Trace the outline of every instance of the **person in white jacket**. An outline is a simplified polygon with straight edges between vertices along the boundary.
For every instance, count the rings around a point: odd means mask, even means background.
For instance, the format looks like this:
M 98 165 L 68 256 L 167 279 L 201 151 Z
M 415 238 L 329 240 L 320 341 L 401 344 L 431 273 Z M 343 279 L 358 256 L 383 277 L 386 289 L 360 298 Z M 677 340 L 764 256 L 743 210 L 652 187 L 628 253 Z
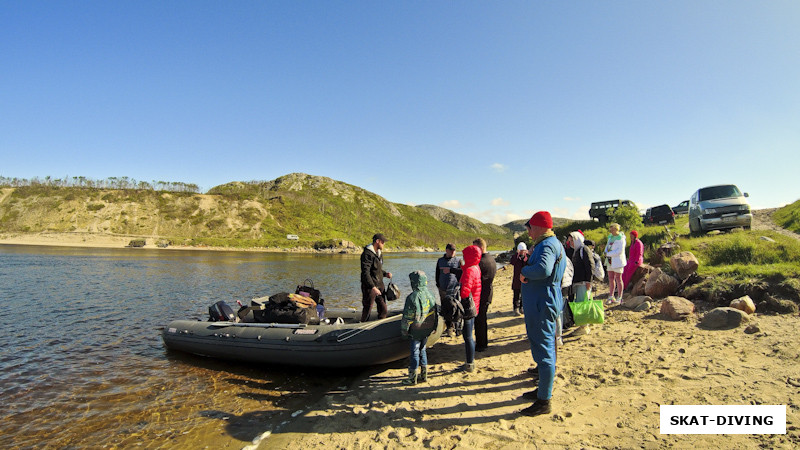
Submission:
M 605 250 L 606 263 L 609 280 L 609 295 L 606 304 L 612 306 L 619 305 L 622 299 L 624 287 L 622 277 L 626 263 L 625 251 L 626 241 L 624 233 L 621 233 L 620 225 L 616 223 L 612 223 L 609 227 L 609 234 Z M 618 291 L 618 295 L 614 294 Z

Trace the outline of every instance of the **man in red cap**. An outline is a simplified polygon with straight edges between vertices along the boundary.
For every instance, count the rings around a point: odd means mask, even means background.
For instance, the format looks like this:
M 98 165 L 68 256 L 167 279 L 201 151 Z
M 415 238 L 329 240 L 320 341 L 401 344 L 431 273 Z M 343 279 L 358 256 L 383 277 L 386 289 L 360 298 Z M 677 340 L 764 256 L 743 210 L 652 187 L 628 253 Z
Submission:
M 537 365 L 539 377 L 537 390 L 522 394 L 524 398 L 535 399 L 533 405 L 520 411 L 521 414 L 531 416 L 551 413 L 550 403 L 556 367 L 556 321 L 563 307 L 563 301 L 561 293 L 561 284 L 566 266 L 566 258 L 564 248 L 552 230 L 553 223 L 550 213 L 546 211 L 539 211 L 533 215 L 526 225 L 529 237 L 533 240 L 533 248 L 527 263 L 521 270 L 520 276 L 522 300 L 527 334 L 531 345 L 531 353 Z

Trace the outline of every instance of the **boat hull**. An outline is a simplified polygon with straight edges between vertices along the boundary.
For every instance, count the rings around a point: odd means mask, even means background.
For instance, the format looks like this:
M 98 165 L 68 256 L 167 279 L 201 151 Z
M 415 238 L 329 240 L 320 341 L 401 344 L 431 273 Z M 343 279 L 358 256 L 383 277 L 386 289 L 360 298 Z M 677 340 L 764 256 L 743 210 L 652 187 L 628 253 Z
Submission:
M 162 333 L 163 341 L 169 349 L 206 356 L 262 364 L 272 364 L 338 368 L 368 366 L 391 362 L 410 356 L 409 341 L 400 335 L 400 314 L 382 320 L 360 323 L 347 323 L 315 325 L 263 324 L 177 320 L 170 323 Z M 444 322 L 440 319 L 438 327 L 429 338 L 428 346 L 436 342 L 444 329 Z

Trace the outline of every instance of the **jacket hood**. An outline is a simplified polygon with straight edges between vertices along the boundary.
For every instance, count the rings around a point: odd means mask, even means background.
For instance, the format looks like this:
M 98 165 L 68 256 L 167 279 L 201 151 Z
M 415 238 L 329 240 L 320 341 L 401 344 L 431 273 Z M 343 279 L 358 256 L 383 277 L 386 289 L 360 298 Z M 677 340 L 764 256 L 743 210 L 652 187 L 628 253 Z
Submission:
M 375 249 L 373 244 L 371 243 L 364 248 L 375 254 L 379 257 L 381 256 L 381 250 L 377 250 Z
M 573 239 L 573 247 L 576 251 L 581 249 L 583 246 L 584 240 L 584 236 L 580 233 L 576 231 L 570 233 L 570 235 Z
M 427 278 L 424 272 L 419 270 L 413 272 L 409 274 L 410 283 L 413 291 L 417 291 L 426 287 L 427 285 Z
M 462 251 L 462 255 L 465 263 L 465 267 L 467 267 L 479 264 L 482 254 L 482 250 L 478 247 L 473 245 L 467 247 Z

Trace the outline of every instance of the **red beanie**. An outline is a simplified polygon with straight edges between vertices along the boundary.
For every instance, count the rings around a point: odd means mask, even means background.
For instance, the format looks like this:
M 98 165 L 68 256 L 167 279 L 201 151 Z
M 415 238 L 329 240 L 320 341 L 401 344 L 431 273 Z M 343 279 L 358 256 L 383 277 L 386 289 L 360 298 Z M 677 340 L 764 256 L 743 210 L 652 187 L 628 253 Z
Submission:
M 539 211 L 534 214 L 528 222 L 528 226 L 537 226 L 549 229 L 553 227 L 553 223 L 552 218 L 550 213 L 546 211 Z
M 635 230 L 631 230 L 630 234 L 635 238 L 638 238 L 639 235 L 637 231 Z

